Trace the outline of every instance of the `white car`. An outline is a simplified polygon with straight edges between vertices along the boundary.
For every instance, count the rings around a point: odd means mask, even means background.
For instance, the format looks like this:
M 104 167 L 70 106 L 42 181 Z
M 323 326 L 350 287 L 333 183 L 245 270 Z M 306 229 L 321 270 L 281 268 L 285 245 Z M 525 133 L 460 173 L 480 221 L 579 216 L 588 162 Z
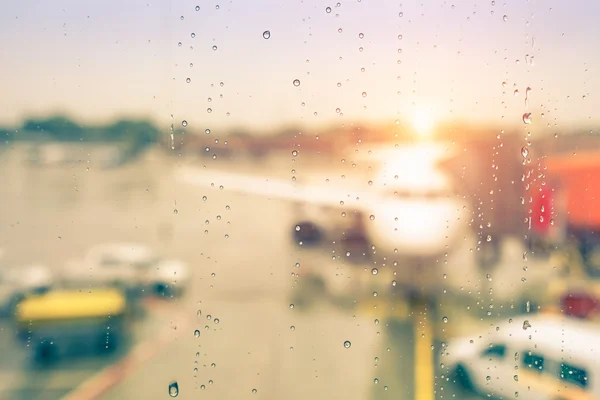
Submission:
M 475 332 L 469 336 L 450 341 L 441 361 L 451 373 L 456 381 L 466 387 L 486 396 L 496 398 L 515 398 L 527 400 L 584 399 L 600 398 L 600 328 L 597 324 L 560 315 L 524 315 L 501 324 L 492 326 L 485 332 Z
M 64 283 L 68 286 L 72 285 L 85 286 L 108 286 L 117 287 L 127 291 L 137 291 L 148 290 L 159 295 L 178 295 L 183 291 L 189 278 L 189 271 L 187 265 L 178 260 L 164 258 L 147 246 L 133 243 L 100 244 L 90 249 L 84 259 L 80 262 L 68 262 L 63 273 Z
M 5 266 L 0 266 L 0 314 L 5 316 L 12 315 L 17 304 L 24 298 L 29 295 L 42 293 L 50 289 L 55 281 L 49 268 L 43 265 L 34 264 L 25 266 L 13 266 L 9 267 Z

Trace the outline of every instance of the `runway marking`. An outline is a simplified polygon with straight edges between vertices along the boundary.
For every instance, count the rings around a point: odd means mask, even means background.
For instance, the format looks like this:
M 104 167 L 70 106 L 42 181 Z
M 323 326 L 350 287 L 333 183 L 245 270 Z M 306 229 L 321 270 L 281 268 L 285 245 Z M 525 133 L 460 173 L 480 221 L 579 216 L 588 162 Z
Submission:
M 433 330 L 431 326 L 431 321 L 427 307 L 423 304 L 417 304 L 413 309 L 413 322 L 415 349 L 415 394 L 414 398 L 418 400 L 434 400 L 434 353 L 431 349 L 433 342 Z
M 386 300 L 368 299 L 370 300 L 361 301 L 355 311 L 360 314 L 372 315 L 373 316 L 379 318 L 402 320 L 408 319 L 409 313 L 409 307 L 407 303 L 404 299 L 400 299 L 391 302 Z
M 142 365 L 165 349 L 175 338 L 171 326 L 163 330 L 161 334 L 151 339 L 145 341 L 136 346 L 133 350 L 117 363 L 106 368 L 85 381 L 64 397 L 62 400 L 88 400 L 97 399 L 117 384 L 123 381 Z M 175 319 L 180 321 L 178 324 L 178 331 L 184 331 L 187 325 L 187 321 L 184 316 L 185 313 L 181 312 L 176 315 Z

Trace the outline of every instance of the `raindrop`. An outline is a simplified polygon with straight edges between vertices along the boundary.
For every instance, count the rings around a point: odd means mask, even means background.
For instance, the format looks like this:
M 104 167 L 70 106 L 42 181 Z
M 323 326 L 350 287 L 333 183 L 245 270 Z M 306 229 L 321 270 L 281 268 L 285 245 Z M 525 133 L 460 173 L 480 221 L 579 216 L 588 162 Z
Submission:
M 526 124 L 531 124 L 531 113 L 524 113 L 522 117 L 523 123 Z
M 525 147 L 522 147 L 521 152 L 521 156 L 522 154 L 523 158 L 525 158 L 529 155 L 529 151 L 527 147 L 523 146 Z
M 215 324 L 219 324 L 220 320 L 217 318 L 215 318 L 214 321 Z
M 528 320 L 525 320 L 523 323 L 523 330 L 525 330 L 530 327 L 531 327 L 531 325 Z
M 267 31 L 264 31 L 262 35 L 264 39 L 269 39 L 271 35 L 270 31 L 269 30 L 265 30 Z
M 332 9 L 330 8 L 332 7 L 326 7 L 326 13 L 330 13 Z
M 196 34 L 192 32 L 190 36 L 192 37 L 190 38 L 195 38 Z
M 205 128 L 205 134 L 209 135 L 211 132 L 211 130 L 207 128 L 206 130 Z
M 507 15 L 503 15 L 503 21 L 506 22 L 508 21 L 508 19 Z
M 292 156 L 295 157 L 298 155 L 298 151 L 297 150 L 293 150 L 292 152 Z
M 379 383 L 379 379 L 378 378 L 374 378 L 374 383 L 377 384 Z
M 292 309 L 294 308 L 294 304 L 293 303 L 289 305 L 289 308 Z
M 444 316 L 442 319 L 443 322 L 446 323 L 448 322 L 448 317 Z
M 392 281 L 392 286 L 396 286 L 397 285 L 397 281 L 395 280 Z
M 366 92 L 362 92 L 362 97 L 367 97 L 367 93 Z
M 364 34 L 361 32 L 362 33 L 358 33 L 360 34 L 358 35 L 360 39 L 363 39 L 364 38 Z
M 350 348 L 351 346 L 351 342 L 349 341 L 345 341 L 343 344 L 346 349 Z
M 212 48 L 213 51 L 216 51 L 217 50 L 217 46 L 215 45 L 213 45 Z
M 255 389 L 252 389 L 252 393 L 255 394 L 257 393 L 257 389 L 253 388 Z
M 401 12 L 397 15 L 399 15 L 399 17 L 403 17 L 403 12 Z
M 212 112 L 212 108 L 207 108 L 207 113 L 211 113 Z
M 378 274 L 378 270 L 377 268 L 373 268 L 371 272 L 372 272 L 373 275 L 377 275 Z
M 513 93 L 513 94 L 515 97 L 519 95 L 519 93 L 518 89 L 515 89 Z
M 295 326 L 293 325 L 291 325 L 290 328 L 291 331 L 294 331 L 295 330 Z
M 200 329 L 199 331 L 198 329 L 194 331 L 194 337 L 199 338 L 200 336 Z
M 185 127 L 187 127 L 188 123 L 186 120 L 183 120 L 182 122 L 182 126 Z
M 170 383 L 168 388 L 170 397 L 177 397 L 179 393 L 178 385 L 177 381 L 172 381 L 174 382 Z
M 296 78 L 293 82 L 293 85 L 297 87 L 300 86 L 300 81 L 297 79 Z
M 189 78 L 186 78 L 186 83 L 190 83 L 191 82 L 191 78 L 187 77 Z
M 200 10 L 200 6 L 196 5 L 198 6 L 195 6 L 195 10 L 198 11 Z
M 370 215 L 369 218 L 370 220 L 374 220 L 375 218 L 375 216 L 374 215 Z

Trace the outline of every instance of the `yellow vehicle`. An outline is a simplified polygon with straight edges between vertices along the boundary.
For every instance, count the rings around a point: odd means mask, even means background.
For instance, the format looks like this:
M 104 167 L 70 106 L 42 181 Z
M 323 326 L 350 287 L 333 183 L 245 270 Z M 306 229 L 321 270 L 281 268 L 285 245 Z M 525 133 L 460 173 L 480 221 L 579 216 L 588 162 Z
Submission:
M 39 362 L 49 362 L 65 355 L 80 354 L 91 351 L 96 354 L 110 353 L 121 343 L 125 336 L 128 305 L 124 294 L 116 289 L 95 289 L 91 290 L 57 290 L 48 292 L 42 295 L 27 298 L 17 306 L 16 315 L 17 330 L 20 337 L 27 340 L 35 353 L 34 359 Z

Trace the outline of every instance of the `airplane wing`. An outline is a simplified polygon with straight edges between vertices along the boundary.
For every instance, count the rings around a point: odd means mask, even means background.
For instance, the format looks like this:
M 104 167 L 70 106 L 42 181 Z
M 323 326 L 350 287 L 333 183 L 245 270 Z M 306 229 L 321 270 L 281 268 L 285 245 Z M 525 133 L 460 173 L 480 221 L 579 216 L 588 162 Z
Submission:
M 180 182 L 219 190 L 221 186 L 226 191 L 259 195 L 274 199 L 278 199 L 320 205 L 324 207 L 339 207 L 343 204 L 358 209 L 364 208 L 370 196 L 368 192 L 341 187 L 332 183 L 316 184 L 302 184 L 291 180 L 275 179 L 236 173 L 208 171 L 204 169 L 184 166 L 175 169 L 175 179 Z

